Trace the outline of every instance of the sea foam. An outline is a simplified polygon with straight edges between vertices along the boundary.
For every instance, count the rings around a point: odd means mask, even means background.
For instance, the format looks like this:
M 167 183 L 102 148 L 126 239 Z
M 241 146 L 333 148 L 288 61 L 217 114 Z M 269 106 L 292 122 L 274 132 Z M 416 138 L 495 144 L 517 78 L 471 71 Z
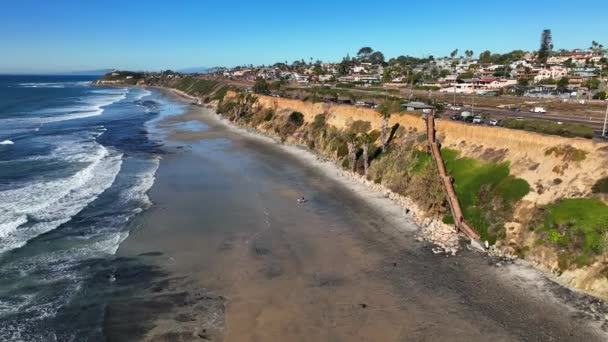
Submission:
M 82 156 L 81 162 L 86 162 L 87 166 L 69 177 L 48 181 L 37 181 L 18 188 L 0 192 L 0 253 L 25 245 L 27 241 L 39 235 L 49 231 L 68 221 L 102 193 L 111 186 L 120 169 L 122 154 L 111 151 L 94 142 L 96 149 L 86 156 Z

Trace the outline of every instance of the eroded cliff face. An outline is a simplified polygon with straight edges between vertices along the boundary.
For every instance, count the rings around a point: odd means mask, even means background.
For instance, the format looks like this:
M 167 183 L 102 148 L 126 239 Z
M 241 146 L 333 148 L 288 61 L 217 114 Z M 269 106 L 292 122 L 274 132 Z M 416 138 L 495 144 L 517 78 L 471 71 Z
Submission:
M 604 299 L 608 299 L 608 255 L 606 251 L 594 258 L 594 262 L 585 266 L 565 269 L 559 266 L 559 253 L 555 247 L 537 244 L 538 234 L 529 227 L 539 223 L 534 221 L 540 208 L 564 198 L 578 198 L 591 196 L 593 186 L 600 178 L 608 176 L 608 144 L 590 140 L 559 137 L 497 127 L 467 125 L 447 120 L 437 120 L 437 133 L 443 148 L 458 150 L 462 156 L 490 162 L 509 162 L 511 174 L 527 181 L 531 189 L 515 206 L 511 221 L 505 224 L 506 229 L 505 236 L 496 243 L 499 247 L 511 253 L 526 250 L 525 258 L 545 270 L 554 274 L 561 282 Z M 340 130 L 346 130 L 356 121 L 369 122 L 372 130 L 380 130 L 382 123 L 382 117 L 374 110 L 334 104 L 318 103 L 256 95 L 258 99 L 254 111 L 271 110 L 277 115 L 287 115 L 292 112 L 298 112 L 303 115 L 305 126 L 312 125 L 317 114 L 325 114 L 325 123 Z M 389 126 L 399 125 L 402 131 L 401 140 L 417 140 L 425 131 L 425 123 L 418 113 L 397 113 L 390 116 Z M 303 128 L 298 128 L 287 141 L 303 143 Z M 266 133 L 274 134 L 269 124 L 257 123 L 252 126 Z M 606 196 L 593 195 L 608 204 Z M 227 99 L 236 94 L 228 92 Z
M 445 120 L 436 120 L 437 132 L 443 147 L 453 148 L 460 151 L 465 156 L 494 162 L 509 161 L 511 165 L 511 173 L 526 180 L 534 189 L 523 200 L 538 205 L 543 205 L 565 197 L 580 197 L 590 195 L 592 187 L 599 178 L 608 176 L 608 144 L 590 140 L 574 138 L 566 138 L 497 127 L 469 125 Z M 278 111 L 297 111 L 304 115 L 305 122 L 312 123 L 317 114 L 326 113 L 327 123 L 339 129 L 347 129 L 350 123 L 360 120 L 370 122 L 372 129 L 381 129 L 382 117 L 374 110 L 345 105 L 314 103 L 258 95 L 258 105 Z M 397 124 L 407 130 L 423 133 L 426 129 L 424 120 L 419 117 L 419 113 L 401 113 L 391 115 L 389 125 L 393 126 Z M 579 159 L 584 153 L 584 159 Z

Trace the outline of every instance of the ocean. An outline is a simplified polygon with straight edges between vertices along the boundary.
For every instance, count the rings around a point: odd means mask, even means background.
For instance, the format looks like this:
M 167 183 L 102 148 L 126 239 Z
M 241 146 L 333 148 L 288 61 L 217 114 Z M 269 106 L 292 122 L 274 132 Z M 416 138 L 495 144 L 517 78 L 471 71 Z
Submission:
M 152 205 L 146 193 L 152 186 L 162 153 L 159 142 L 150 139 L 148 133 L 151 125 L 162 116 L 163 111 L 176 109 L 156 92 L 140 88 L 91 86 L 92 77 L 78 76 L 0 76 L 0 341 L 76 341 L 101 339 L 104 310 L 103 296 L 112 290 L 115 254 L 120 243 L 130 234 L 135 216 Z

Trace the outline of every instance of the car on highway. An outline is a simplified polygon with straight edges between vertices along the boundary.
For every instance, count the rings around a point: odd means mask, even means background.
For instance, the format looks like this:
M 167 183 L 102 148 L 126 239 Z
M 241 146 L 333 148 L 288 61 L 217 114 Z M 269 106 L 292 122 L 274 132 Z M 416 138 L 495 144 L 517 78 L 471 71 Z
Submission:
M 474 117 L 472 116 L 466 116 L 463 121 L 468 123 L 472 123 L 474 119 Z
M 530 112 L 535 113 L 545 113 L 547 112 L 545 108 L 543 107 L 535 107 L 531 109 Z
M 491 126 L 499 126 L 501 122 L 501 121 L 496 119 L 493 119 L 489 120 L 488 124 Z
M 524 117 L 520 117 L 522 116 L 518 117 L 515 119 L 518 121 L 523 121 L 524 119 Z
M 463 118 L 460 114 L 457 114 L 450 116 L 450 119 L 455 121 L 459 121 L 463 120 Z
M 481 124 L 483 123 L 483 119 L 482 116 L 475 116 L 472 121 L 475 124 Z

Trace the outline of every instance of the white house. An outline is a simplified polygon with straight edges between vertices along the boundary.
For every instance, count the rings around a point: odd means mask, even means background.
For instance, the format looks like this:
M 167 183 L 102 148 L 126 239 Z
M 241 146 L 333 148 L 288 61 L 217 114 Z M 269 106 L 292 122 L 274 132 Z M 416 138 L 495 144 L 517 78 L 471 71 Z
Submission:
M 490 77 L 483 77 L 485 78 L 465 79 L 459 79 L 451 83 L 450 87 L 440 89 L 440 92 L 454 93 L 465 93 L 469 94 L 474 92 L 476 93 L 492 91 L 495 91 L 505 87 L 517 84 L 516 80 L 500 78 Z
M 535 82 L 539 82 L 546 79 L 560 79 L 568 75 L 569 70 L 568 68 L 558 67 L 551 67 L 549 68 L 545 68 L 540 70 L 536 76 L 535 75 L 534 80 Z

